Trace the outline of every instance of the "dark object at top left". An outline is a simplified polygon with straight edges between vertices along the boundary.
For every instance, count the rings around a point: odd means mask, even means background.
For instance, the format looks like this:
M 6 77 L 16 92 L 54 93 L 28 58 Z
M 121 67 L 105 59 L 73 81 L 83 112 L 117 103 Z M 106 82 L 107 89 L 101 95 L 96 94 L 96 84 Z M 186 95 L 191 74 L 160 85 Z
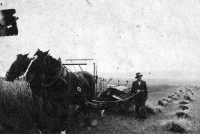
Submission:
M 18 31 L 17 24 L 16 20 L 18 20 L 18 17 L 14 16 L 13 16 L 16 12 L 16 10 L 14 9 L 7 9 L 5 10 L 0 10 L 0 36 L 11 36 L 18 35 Z

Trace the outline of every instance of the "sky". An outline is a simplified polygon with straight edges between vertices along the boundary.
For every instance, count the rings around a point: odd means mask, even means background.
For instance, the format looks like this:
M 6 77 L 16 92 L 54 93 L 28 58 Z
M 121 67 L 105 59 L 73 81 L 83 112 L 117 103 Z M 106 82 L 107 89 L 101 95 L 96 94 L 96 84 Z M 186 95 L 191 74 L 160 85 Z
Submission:
M 20 53 L 24 54 L 29 53 L 30 58 L 39 48 L 44 51 L 50 50 L 50 54 L 56 58 L 61 57 L 63 63 L 66 63 L 64 59 L 88 58 L 95 60 L 88 62 L 88 66 L 82 68 L 92 72 L 94 61 L 98 66 L 98 72 L 107 73 L 122 73 L 166 71 L 179 71 L 186 72 L 191 78 L 190 72 L 199 72 L 200 70 L 200 20 L 200 1 L 196 0 L 175 0 L 171 1 L 167 0 L 82 0 L 61 0 L 57 1 L 51 0 L 22 0 L 18 1 L 14 0 L 0 0 L 1 5 L 0 9 L 8 9 L 15 8 L 17 13 L 14 15 L 20 18 L 17 22 L 19 32 L 18 36 L 4 37 L 0 37 L 0 75 L 5 75 L 5 73 L 16 58 L 16 55 Z M 195 75 L 195 79 L 200 78 Z

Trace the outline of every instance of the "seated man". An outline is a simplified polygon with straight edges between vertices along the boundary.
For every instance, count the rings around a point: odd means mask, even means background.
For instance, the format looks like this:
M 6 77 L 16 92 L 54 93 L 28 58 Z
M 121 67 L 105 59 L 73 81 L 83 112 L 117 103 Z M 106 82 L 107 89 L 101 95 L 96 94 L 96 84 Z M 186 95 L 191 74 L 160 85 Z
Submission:
M 134 77 L 138 80 L 136 82 L 135 80 L 132 84 L 131 93 L 134 94 L 138 92 L 140 92 L 136 95 L 135 96 L 134 100 L 135 106 L 135 110 L 139 118 L 144 119 L 146 119 L 145 104 L 146 101 L 148 97 L 147 94 L 147 89 L 146 82 L 141 80 L 141 79 L 143 75 L 139 74 L 141 73 L 136 73 L 136 77 Z

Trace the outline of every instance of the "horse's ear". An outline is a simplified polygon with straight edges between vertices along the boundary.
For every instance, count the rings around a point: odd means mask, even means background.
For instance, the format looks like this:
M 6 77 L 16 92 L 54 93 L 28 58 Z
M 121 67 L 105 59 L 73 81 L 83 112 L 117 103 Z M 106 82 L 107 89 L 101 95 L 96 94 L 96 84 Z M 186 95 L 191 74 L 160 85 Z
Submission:
M 37 49 L 36 53 L 41 52 L 41 51 L 38 47 L 38 51 Z
M 61 62 L 61 58 L 59 56 L 58 60 Z
M 38 55 L 39 52 L 41 52 L 39 48 L 38 49 L 34 55 L 34 56 Z
M 43 53 L 45 54 L 43 55 L 48 56 L 48 52 L 51 50 L 49 49 L 49 50 Z
M 22 54 L 18 54 L 17 57 L 17 59 L 21 58 L 23 55 Z
M 26 57 L 30 54 L 28 53 L 23 56 Z

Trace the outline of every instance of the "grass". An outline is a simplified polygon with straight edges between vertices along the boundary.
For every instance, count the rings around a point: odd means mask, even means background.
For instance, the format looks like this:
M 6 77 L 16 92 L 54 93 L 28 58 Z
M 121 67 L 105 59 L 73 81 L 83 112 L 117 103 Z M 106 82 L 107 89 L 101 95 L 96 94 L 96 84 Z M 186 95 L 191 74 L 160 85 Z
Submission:
M 118 134 L 122 133 L 141 134 L 151 134 L 164 133 L 169 134 L 172 132 L 192 132 L 193 128 L 192 119 L 188 120 L 185 115 L 191 116 L 193 120 L 193 118 L 199 118 L 198 116 L 194 116 L 187 112 L 189 110 L 184 110 L 175 111 L 175 105 L 186 106 L 184 105 L 180 104 L 172 99 L 168 98 L 168 96 L 177 97 L 178 102 L 185 101 L 183 96 L 192 91 L 186 91 L 184 87 L 177 87 L 178 86 L 159 84 L 147 84 L 149 92 L 149 98 L 146 103 L 146 106 L 148 115 L 146 120 L 142 121 L 135 118 L 135 111 L 131 110 L 127 112 L 121 113 L 116 113 L 108 114 L 102 119 L 98 118 L 95 113 L 91 113 L 95 115 L 92 116 L 93 122 L 93 128 L 89 131 L 84 129 L 75 124 L 73 129 L 68 133 L 79 133 L 86 134 L 90 133 L 95 134 Z M 38 131 L 35 123 L 33 119 L 32 119 L 34 115 L 40 108 L 34 104 L 31 96 L 31 92 L 27 83 L 22 81 L 20 82 L 15 81 L 14 83 L 4 82 L 6 81 L 0 81 L 0 133 L 4 131 L 13 134 L 23 134 L 31 132 L 33 133 Z M 166 107 L 160 106 L 158 104 L 158 100 L 163 101 L 161 102 L 166 103 Z M 174 111 L 173 116 L 167 114 L 172 111 Z M 199 90 L 199 88 L 195 86 L 195 92 Z M 197 103 L 197 101 L 193 102 L 190 102 L 190 105 L 194 105 L 191 103 Z M 73 119 L 75 123 L 80 122 L 75 119 Z M 180 88 L 182 89 L 182 93 L 178 92 Z M 46 122 L 51 122 L 47 118 Z M 194 99 L 196 94 L 194 96 L 190 96 Z M 168 99 L 162 99 L 166 97 Z M 171 95 L 174 93 L 174 96 Z M 191 108 L 189 112 L 191 112 Z
M 178 107 L 182 110 L 188 110 L 189 108 L 189 107 L 185 105 L 181 105 Z
M 170 103 L 170 100 L 164 98 L 163 97 L 162 102 L 165 101 L 168 103 Z
M 190 115 L 186 113 L 181 111 L 182 112 L 176 112 L 176 116 L 179 118 L 185 118 L 190 119 L 192 117 Z
M 166 120 L 161 121 L 161 122 L 160 124 L 163 130 L 168 131 L 180 133 L 191 132 L 193 129 L 192 123 L 186 119 L 180 118 L 179 119 L 175 118 L 174 119 Z
M 173 85 L 159 84 L 161 85 L 155 84 L 147 84 L 147 87 L 150 92 L 157 92 L 165 90 L 171 88 L 175 88 L 178 86 Z
M 184 97 L 186 100 L 191 101 L 195 101 L 193 99 L 189 94 L 185 94 Z
M 190 103 L 186 101 L 185 101 L 180 101 L 179 104 L 185 105 Z
M 157 106 L 152 104 L 152 103 L 148 101 L 145 103 L 146 107 L 146 112 L 149 114 L 153 114 L 154 115 L 162 112 L 163 107 L 162 107 L 158 105 Z
M 14 131 L 22 133 L 27 133 L 27 132 L 35 127 L 35 124 L 32 118 L 36 112 L 31 95 L 31 92 L 27 83 L 25 82 L 15 82 L 11 83 L 11 82 L 2 81 L 1 83 L 0 94 L 0 113 L 1 113 L 0 117 L 0 121 L 2 125 L 10 126 Z
M 158 100 L 158 105 L 163 106 L 167 106 L 167 102 L 166 101 Z
M 167 97 L 173 100 L 177 100 L 177 97 L 173 96 L 175 95 L 171 95 Z

